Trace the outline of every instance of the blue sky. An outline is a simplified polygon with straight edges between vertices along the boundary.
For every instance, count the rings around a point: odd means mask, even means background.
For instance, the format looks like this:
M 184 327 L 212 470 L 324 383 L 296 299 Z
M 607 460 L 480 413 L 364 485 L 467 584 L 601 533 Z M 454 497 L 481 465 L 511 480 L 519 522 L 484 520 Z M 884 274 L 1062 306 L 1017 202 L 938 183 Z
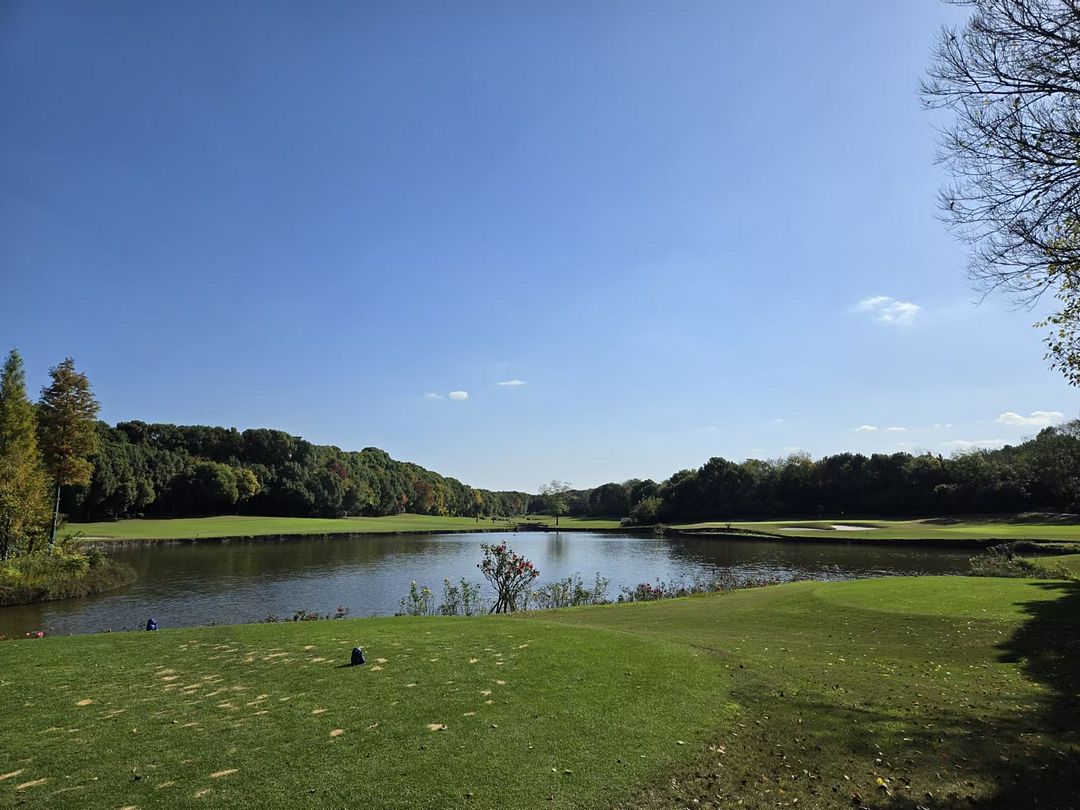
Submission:
M 922 111 L 915 92 L 936 30 L 963 12 L 934 0 L 876 3 L 515 2 L 287 3 L 0 3 L 0 343 L 21 349 L 35 390 L 51 365 L 70 353 L 91 378 L 107 419 L 275 427 L 351 450 L 371 445 L 479 486 L 532 490 L 554 477 L 582 487 L 634 476 L 660 478 L 709 458 L 925 448 L 943 454 L 978 443 L 1014 442 L 1057 420 L 1077 415 L 1076 392 L 1044 367 L 1037 312 L 1018 311 L 1002 299 L 978 301 L 964 279 L 965 251 L 936 218 L 934 194 L 946 177 L 933 163 L 936 115 Z

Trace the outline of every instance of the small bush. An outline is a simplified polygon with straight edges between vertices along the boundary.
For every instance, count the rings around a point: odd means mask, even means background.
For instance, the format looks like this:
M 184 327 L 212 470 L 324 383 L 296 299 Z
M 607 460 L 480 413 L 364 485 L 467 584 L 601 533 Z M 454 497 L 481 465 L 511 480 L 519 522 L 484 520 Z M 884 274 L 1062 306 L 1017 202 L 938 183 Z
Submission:
M 698 578 L 688 582 L 681 580 L 659 581 L 654 585 L 650 582 L 644 582 L 632 587 L 623 587 L 617 601 L 621 603 L 628 602 L 652 601 L 712 593 L 724 593 L 740 589 L 768 586 L 790 581 L 796 581 L 811 578 L 806 576 L 798 576 L 793 580 L 773 577 L 769 578 L 739 578 L 730 572 L 726 571 L 711 578 Z
M 630 513 L 630 521 L 636 525 L 651 525 L 657 522 L 659 513 L 662 506 L 662 500 L 658 497 L 652 497 L 644 498 L 633 507 Z
M 607 591 L 610 581 L 597 573 L 591 588 L 586 587 L 580 575 L 576 573 L 556 582 L 542 585 L 531 593 L 529 607 L 536 609 L 551 609 L 584 605 L 608 604 Z
M 0 569 L 0 607 L 77 597 L 101 592 L 128 585 L 136 579 L 135 571 L 129 566 L 114 562 L 102 553 L 81 553 L 59 544 L 49 551 L 9 559 Z
M 462 578 L 458 585 L 452 585 L 449 579 L 444 579 L 443 601 L 437 608 L 439 615 L 458 615 L 471 616 L 482 612 L 485 607 L 485 602 L 481 596 L 481 585 L 477 583 L 470 583 Z
M 420 586 L 413 580 L 410 584 L 409 594 L 400 600 L 401 611 L 397 615 L 419 616 L 434 615 L 434 598 L 430 589 L 425 586 Z
M 1034 562 L 1017 555 L 1010 545 L 1000 545 L 991 547 L 969 559 L 970 573 L 975 576 L 1046 579 L 1073 579 L 1072 573 L 1059 564 Z

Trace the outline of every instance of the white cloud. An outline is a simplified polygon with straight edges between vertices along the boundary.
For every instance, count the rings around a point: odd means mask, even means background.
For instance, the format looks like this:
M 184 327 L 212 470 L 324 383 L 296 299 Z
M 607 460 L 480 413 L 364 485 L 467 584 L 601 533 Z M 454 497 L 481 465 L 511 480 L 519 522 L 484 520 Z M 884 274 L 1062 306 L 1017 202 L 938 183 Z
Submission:
M 496 383 L 500 386 L 514 387 L 527 385 L 525 381 L 518 379 L 510 379 L 512 380 L 503 381 Z
M 933 431 L 938 431 L 950 428 L 952 427 L 951 423 L 934 423 L 929 429 Z
M 986 439 L 973 441 L 963 440 L 954 440 L 940 443 L 940 446 L 947 449 L 964 450 L 983 448 L 995 448 L 1000 447 L 1006 443 L 1003 439 Z
M 468 392 L 459 390 L 457 391 L 451 391 L 448 395 L 449 399 L 456 401 L 463 401 L 468 400 L 469 396 Z
M 1014 426 L 1037 427 L 1045 427 L 1059 423 L 1064 420 L 1064 413 L 1056 411 L 1033 411 L 1027 416 L 1023 416 L 1014 412 L 1007 412 L 1000 414 L 995 421 L 1000 424 Z
M 782 418 L 776 418 L 771 421 L 772 424 L 777 425 L 785 424 L 786 423 L 786 419 Z
M 875 296 L 859 302 L 853 309 L 857 312 L 871 313 L 878 322 L 909 327 L 921 310 L 920 306 L 911 302 L 900 301 L 888 296 Z
M 900 426 L 892 426 L 885 428 L 885 432 L 906 432 L 908 428 Z
M 877 426 L 865 424 L 853 429 L 857 432 L 874 432 L 878 430 Z
M 424 398 L 430 400 L 440 400 L 443 398 L 440 394 L 434 393 L 429 392 L 424 395 Z

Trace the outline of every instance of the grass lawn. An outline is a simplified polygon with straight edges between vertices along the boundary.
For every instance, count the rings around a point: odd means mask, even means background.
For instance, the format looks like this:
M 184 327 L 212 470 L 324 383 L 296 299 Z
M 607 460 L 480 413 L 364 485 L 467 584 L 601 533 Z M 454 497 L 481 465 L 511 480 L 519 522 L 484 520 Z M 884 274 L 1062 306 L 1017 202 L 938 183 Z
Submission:
M 1046 566 L 1061 566 L 1075 576 L 1080 576 L 1080 554 L 1066 554 L 1062 555 L 1043 555 L 1035 557 L 1026 557 L 1029 561 Z
M 1040 558 L 1041 560 L 1056 564 L 1062 565 L 1073 574 L 1080 575 L 1080 554 L 1069 554 L 1046 558 Z
M 474 518 L 403 514 L 383 517 L 358 517 L 334 519 L 239 516 L 221 516 L 201 518 L 157 519 L 135 519 L 109 522 L 69 523 L 65 528 L 69 534 L 80 532 L 89 540 L 145 540 L 211 538 L 241 536 L 293 535 L 344 533 L 395 533 L 457 531 L 470 530 L 505 531 L 514 525 L 506 520 L 481 519 L 478 523 Z M 609 520 L 561 518 L 559 528 L 618 528 L 618 522 Z M 554 519 L 546 516 L 529 516 L 529 522 L 554 524 Z
M 808 539 L 839 538 L 858 540 L 869 539 L 926 539 L 930 540 L 975 539 L 1058 541 L 1080 541 L 1080 522 L 1055 521 L 1048 516 L 1021 515 L 1007 518 L 939 518 L 908 520 L 840 520 L 836 519 L 788 521 L 712 522 L 679 525 L 672 528 L 693 530 L 708 529 L 722 529 L 748 530 Z
M 1076 731 L 1080 584 L 950 577 L 795 584 L 659 603 L 564 610 L 521 617 L 366 619 L 206 628 L 17 641 L 0 644 L 0 805 L 55 807 L 301 806 L 534 808 L 559 807 L 783 806 L 1000 807 L 1070 807 L 1079 752 Z M 359 669 L 340 666 L 355 643 L 365 646 L 370 664 Z

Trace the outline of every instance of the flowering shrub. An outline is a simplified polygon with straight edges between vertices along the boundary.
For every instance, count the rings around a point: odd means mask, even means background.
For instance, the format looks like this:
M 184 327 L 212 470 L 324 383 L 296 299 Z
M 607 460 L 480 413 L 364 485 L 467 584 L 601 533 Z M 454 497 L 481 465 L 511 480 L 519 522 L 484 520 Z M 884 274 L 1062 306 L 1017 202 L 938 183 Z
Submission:
M 504 542 L 498 545 L 483 544 L 484 558 L 478 567 L 483 575 L 496 591 L 497 599 L 491 611 L 496 613 L 511 612 L 523 608 L 527 599 L 529 586 L 540 575 L 533 563 L 522 556 L 515 553 Z

